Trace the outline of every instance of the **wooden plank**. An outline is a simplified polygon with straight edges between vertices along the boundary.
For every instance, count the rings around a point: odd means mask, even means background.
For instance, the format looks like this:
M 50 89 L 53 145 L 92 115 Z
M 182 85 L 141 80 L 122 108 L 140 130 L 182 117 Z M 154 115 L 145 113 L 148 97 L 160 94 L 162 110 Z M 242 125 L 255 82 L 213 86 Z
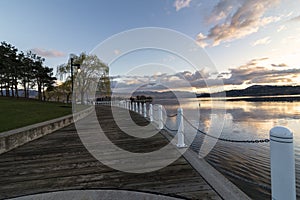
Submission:
M 76 132 L 74 124 L 46 136 L 31 142 L 9 152 L 0 155 L 0 198 L 8 198 L 37 193 L 73 189 L 99 189 L 108 188 L 136 190 L 147 192 L 152 192 L 192 199 L 221 199 L 218 195 L 197 172 L 190 165 L 182 156 L 180 158 L 167 167 L 153 172 L 138 174 L 127 173 L 118 171 L 110 168 L 104 165 L 93 157 L 85 148 Z M 98 120 L 103 126 L 110 139 L 118 146 L 132 152 L 150 152 L 165 146 L 168 142 L 161 134 L 157 134 L 149 138 L 142 139 L 133 137 L 126 134 L 120 130 L 114 121 L 108 106 L 99 106 L 97 109 Z M 118 154 L 111 150 L 103 154 L 105 159 L 112 162 L 126 160 L 125 154 Z M 135 113 L 130 113 L 134 121 L 142 126 L 149 123 L 139 115 Z M 160 160 L 158 159 L 150 162 L 159 164 Z M 122 117 L 122 108 L 119 113 Z M 104 143 L 100 145 L 108 145 Z

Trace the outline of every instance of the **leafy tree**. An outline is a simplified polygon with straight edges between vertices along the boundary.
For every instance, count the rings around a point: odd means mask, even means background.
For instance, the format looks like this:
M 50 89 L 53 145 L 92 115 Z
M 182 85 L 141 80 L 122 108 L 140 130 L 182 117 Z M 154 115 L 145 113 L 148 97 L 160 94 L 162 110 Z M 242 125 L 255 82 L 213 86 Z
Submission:
M 0 46 L 0 95 L 4 96 L 3 90 L 5 90 L 5 96 L 14 96 L 19 97 L 19 86 L 21 85 L 24 90 L 24 97 L 29 97 L 29 89 L 37 87 L 38 91 L 38 96 L 39 100 L 42 100 L 43 93 L 46 87 L 50 87 L 56 79 L 53 75 L 53 69 L 42 66 L 45 59 L 29 51 L 26 55 L 22 52 L 18 53 L 18 49 L 10 44 L 2 42 Z
M 82 52 L 79 56 L 75 57 L 73 63 L 80 64 L 80 73 L 74 68 L 74 75 L 75 91 L 76 97 L 83 105 L 86 98 L 88 100 L 90 95 L 93 96 L 92 92 L 95 92 L 96 90 L 100 90 L 102 94 L 107 95 L 105 96 L 110 96 L 110 80 L 108 76 L 109 70 L 108 66 L 101 61 L 96 55 L 88 55 Z M 67 64 L 59 65 L 57 68 L 57 75 L 61 78 L 66 77 L 66 81 L 71 81 L 71 64 L 70 59 Z M 90 88 L 95 85 L 98 88 Z M 71 88 L 71 82 L 68 86 Z

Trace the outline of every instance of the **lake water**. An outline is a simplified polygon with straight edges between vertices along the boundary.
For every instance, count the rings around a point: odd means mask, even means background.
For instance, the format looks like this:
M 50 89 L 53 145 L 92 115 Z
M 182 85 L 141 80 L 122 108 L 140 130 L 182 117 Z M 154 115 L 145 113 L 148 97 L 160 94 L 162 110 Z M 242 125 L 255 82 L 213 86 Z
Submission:
M 222 132 L 219 138 L 224 138 L 240 140 L 268 139 L 270 129 L 278 125 L 285 126 L 292 130 L 294 134 L 294 140 L 296 167 L 296 173 L 297 197 L 300 198 L 300 106 L 300 102 L 258 102 L 236 101 L 211 101 L 207 99 L 187 99 L 179 102 L 186 115 L 193 113 L 200 102 L 200 120 L 195 119 L 190 121 L 201 130 L 206 131 L 213 131 L 214 126 L 222 126 Z M 270 183 L 270 166 L 269 143 L 234 143 L 219 141 L 205 158 L 208 162 L 212 165 L 252 198 L 255 199 L 270 199 L 271 188 Z M 175 113 L 178 106 L 169 100 L 160 100 L 160 103 L 164 105 L 169 114 Z M 197 152 L 202 144 L 203 146 L 203 136 L 199 132 L 191 147 Z M 175 129 L 176 118 L 167 118 L 167 125 Z M 211 122 L 212 118 L 221 120 L 220 124 Z M 192 128 L 187 126 L 185 131 L 193 131 Z M 224 124 L 221 123 L 224 119 Z

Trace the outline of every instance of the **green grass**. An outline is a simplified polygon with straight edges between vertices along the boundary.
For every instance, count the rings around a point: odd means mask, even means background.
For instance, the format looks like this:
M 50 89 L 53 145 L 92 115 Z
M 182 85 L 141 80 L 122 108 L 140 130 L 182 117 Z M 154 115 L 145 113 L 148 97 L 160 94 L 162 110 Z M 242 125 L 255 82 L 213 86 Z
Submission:
M 50 102 L 42 102 L 34 100 L 24 99 L 9 98 L 5 97 L 0 97 L 0 132 L 1 132 L 18 128 L 53 119 L 67 115 L 72 113 L 72 109 L 71 104 L 67 104 Z

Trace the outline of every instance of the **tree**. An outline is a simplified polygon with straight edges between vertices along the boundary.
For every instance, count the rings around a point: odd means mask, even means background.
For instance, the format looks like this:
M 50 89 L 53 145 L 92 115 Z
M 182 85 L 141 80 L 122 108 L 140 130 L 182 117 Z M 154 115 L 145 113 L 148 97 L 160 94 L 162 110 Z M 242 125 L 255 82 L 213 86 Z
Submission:
M 109 70 L 108 66 L 101 61 L 96 55 L 88 55 L 82 52 L 79 56 L 75 57 L 73 62 L 80 65 L 81 71 L 74 70 L 74 75 L 75 91 L 74 89 L 76 99 L 78 99 L 84 105 L 85 99 L 88 100 L 90 95 L 91 97 L 95 91 L 99 90 L 106 96 L 110 96 L 110 80 L 108 76 Z M 66 81 L 71 81 L 70 72 L 71 66 L 70 59 L 67 64 L 59 65 L 57 68 L 57 74 L 61 79 L 66 77 Z M 69 84 L 70 89 L 72 84 Z M 96 88 L 91 88 L 93 86 Z
M 17 48 L 5 42 L 1 42 L 0 50 L 1 70 L 0 78 L 1 86 L 1 90 L 4 88 L 6 91 L 6 96 L 10 96 L 10 88 L 12 96 L 14 96 L 14 89 L 15 89 L 14 85 L 17 85 L 17 76 L 16 78 L 17 72 L 16 66 L 17 64 Z M 3 94 L 3 92 L 0 93 Z
M 19 86 L 21 85 L 24 90 L 24 97 L 29 97 L 29 89 L 37 87 L 39 100 L 42 100 L 43 94 L 46 87 L 50 87 L 56 79 L 53 75 L 53 69 L 42 66 L 45 59 L 29 51 L 26 55 L 22 52 L 18 53 L 18 49 L 10 44 L 5 42 L 1 42 L 0 49 L 0 93 L 3 97 L 4 95 L 3 89 L 5 89 L 5 96 L 13 96 L 19 97 Z

